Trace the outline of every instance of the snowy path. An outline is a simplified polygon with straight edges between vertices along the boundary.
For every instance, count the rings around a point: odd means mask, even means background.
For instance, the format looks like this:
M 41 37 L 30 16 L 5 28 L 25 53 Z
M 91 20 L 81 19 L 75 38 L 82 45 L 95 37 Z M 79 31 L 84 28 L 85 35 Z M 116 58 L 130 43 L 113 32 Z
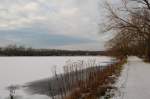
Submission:
M 113 97 L 113 99 L 149 99 L 150 97 L 150 77 L 149 79 L 150 75 L 150 64 L 142 62 L 142 60 L 136 57 L 129 57 L 128 59 L 128 63 L 126 64 L 125 65 L 122 73 L 117 83 L 118 84 L 116 84 L 119 89 L 119 91 L 116 97 Z

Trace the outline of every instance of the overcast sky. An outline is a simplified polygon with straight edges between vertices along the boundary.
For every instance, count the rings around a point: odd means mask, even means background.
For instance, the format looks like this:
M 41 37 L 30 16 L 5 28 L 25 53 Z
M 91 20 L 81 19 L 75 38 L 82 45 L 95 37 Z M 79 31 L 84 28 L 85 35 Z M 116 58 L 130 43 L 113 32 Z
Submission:
M 104 49 L 104 42 L 108 40 L 109 36 L 109 35 L 102 33 L 99 32 L 100 28 L 100 24 L 102 20 L 104 15 L 103 8 L 101 5 L 101 0 L 0 0 L 0 46 L 5 46 L 11 44 L 23 45 L 28 47 L 41 48 L 54 48 L 69 49 L 92 50 L 97 50 Z

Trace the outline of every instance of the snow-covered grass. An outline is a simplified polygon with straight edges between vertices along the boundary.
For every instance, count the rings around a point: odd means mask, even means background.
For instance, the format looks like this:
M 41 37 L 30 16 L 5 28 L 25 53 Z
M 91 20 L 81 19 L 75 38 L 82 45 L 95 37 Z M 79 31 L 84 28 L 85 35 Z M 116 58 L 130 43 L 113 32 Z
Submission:
M 118 80 L 116 84 L 116 87 L 118 87 L 118 91 L 116 92 L 116 96 L 112 98 L 115 99 L 149 99 L 150 97 L 150 81 L 149 77 L 150 73 L 150 64 L 143 62 L 140 58 L 134 57 L 133 56 L 128 58 L 128 63 L 124 65 L 124 68 L 121 75 Z

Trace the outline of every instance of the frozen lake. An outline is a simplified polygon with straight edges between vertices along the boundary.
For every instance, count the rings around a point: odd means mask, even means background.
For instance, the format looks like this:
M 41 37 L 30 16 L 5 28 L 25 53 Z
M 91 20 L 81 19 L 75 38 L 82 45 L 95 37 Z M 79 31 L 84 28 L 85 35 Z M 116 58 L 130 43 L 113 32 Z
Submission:
M 81 60 L 85 61 L 92 60 L 96 60 L 96 63 L 99 64 L 105 64 L 105 62 L 110 62 L 112 58 L 108 57 L 100 56 L 81 56 L 77 57 L 0 57 L 0 99 L 8 99 L 9 93 L 5 88 L 6 87 L 13 84 L 17 84 L 21 85 L 27 82 L 29 82 L 40 79 L 49 77 L 51 76 L 51 72 L 54 66 L 57 66 L 57 70 L 58 72 L 62 72 L 63 70 L 63 68 L 62 68 L 68 60 L 75 61 Z M 46 99 L 49 97 L 43 96 L 34 95 L 32 96 L 25 96 L 26 94 L 20 91 L 19 90 L 18 95 L 19 95 L 24 99 L 37 99 L 37 98 L 42 99 Z

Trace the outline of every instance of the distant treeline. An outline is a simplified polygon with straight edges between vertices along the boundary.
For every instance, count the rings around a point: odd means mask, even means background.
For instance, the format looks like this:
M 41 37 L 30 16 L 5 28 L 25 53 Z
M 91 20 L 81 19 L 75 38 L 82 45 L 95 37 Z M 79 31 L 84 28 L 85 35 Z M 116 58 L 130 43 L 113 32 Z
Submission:
M 93 55 L 95 56 L 100 55 L 104 55 L 106 54 L 105 51 L 88 51 L 72 50 L 67 50 L 51 49 L 43 49 L 27 48 L 22 46 L 10 45 L 6 47 L 0 47 L 0 56 L 83 56 L 81 55 L 88 56 Z

